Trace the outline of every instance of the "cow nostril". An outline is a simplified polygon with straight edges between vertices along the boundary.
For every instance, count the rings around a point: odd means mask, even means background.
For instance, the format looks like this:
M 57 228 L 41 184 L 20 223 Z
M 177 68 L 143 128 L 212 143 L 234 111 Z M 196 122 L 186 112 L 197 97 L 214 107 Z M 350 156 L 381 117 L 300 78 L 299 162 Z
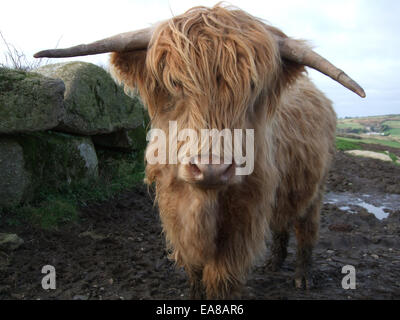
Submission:
M 221 179 L 224 180 L 228 180 L 234 175 L 234 171 L 235 167 L 233 163 L 229 165 L 226 169 L 221 175 Z
M 198 176 L 202 173 L 198 166 L 194 163 L 190 163 L 189 165 L 189 169 L 190 169 L 192 175 L 194 176 Z
M 218 161 L 220 163 L 215 163 L 216 161 L 206 164 L 200 161 L 199 157 L 190 159 L 189 163 L 183 165 L 184 171 L 180 171 L 181 173 L 181 177 L 187 182 L 195 184 L 204 187 L 214 187 L 218 186 L 225 185 L 231 180 L 235 173 L 235 169 L 236 167 L 234 163 L 223 163 L 222 159 L 217 159 Z M 217 158 L 215 157 L 209 159 L 214 160 Z

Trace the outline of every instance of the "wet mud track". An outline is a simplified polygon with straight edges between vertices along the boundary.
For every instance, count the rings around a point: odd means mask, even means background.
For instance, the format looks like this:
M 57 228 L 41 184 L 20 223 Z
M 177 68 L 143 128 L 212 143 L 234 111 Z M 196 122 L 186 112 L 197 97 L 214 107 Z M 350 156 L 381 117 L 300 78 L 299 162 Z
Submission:
M 104 203 L 94 204 L 81 209 L 79 224 L 69 225 L 57 231 L 46 231 L 25 227 L 0 226 L 0 232 L 17 233 L 25 242 L 19 249 L 4 256 L 8 263 L 0 264 L 0 299 L 187 299 L 190 294 L 185 273 L 168 260 L 157 210 L 153 205 L 153 199 L 143 186 Z M 336 205 L 325 203 L 321 213 L 320 239 L 314 253 L 314 289 L 307 291 L 294 289 L 292 280 L 295 260 L 295 239 L 290 240 L 288 258 L 279 272 L 267 272 L 264 259 L 253 269 L 243 293 L 243 299 L 400 299 L 400 209 L 390 211 L 387 219 L 380 220 L 363 208 L 352 205 L 352 213 L 339 209 Z M 370 159 L 355 158 L 338 152 L 328 180 L 327 190 L 334 192 L 361 192 L 373 195 L 388 193 L 400 193 L 400 167 L 392 164 Z M 41 270 L 44 265 L 53 265 L 56 270 L 57 289 L 47 291 L 41 288 L 42 276 Z M 346 290 L 342 289 L 342 268 L 347 264 L 356 268 L 356 290 Z

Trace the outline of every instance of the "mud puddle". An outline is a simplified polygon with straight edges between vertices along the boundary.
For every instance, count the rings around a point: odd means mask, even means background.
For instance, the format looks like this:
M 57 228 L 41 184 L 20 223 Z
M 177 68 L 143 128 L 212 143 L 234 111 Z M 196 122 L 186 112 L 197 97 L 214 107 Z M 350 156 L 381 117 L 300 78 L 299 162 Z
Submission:
M 348 213 L 353 213 L 357 212 L 351 207 L 356 206 L 361 207 L 365 209 L 370 213 L 374 214 L 376 218 L 380 220 L 385 219 L 389 216 L 389 211 L 397 211 L 400 207 L 400 195 L 396 194 L 385 194 L 381 193 L 373 194 L 366 194 L 346 192 L 330 192 L 325 195 L 324 203 L 329 204 L 335 204 L 340 210 L 350 212 Z

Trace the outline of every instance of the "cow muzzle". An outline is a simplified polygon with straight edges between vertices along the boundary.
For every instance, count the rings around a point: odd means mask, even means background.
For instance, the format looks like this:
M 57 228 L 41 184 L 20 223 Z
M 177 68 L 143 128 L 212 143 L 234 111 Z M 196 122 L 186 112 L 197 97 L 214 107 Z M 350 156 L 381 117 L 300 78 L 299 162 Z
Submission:
M 190 159 L 189 163 L 184 164 L 180 164 L 178 176 L 184 181 L 202 188 L 219 188 L 230 184 L 235 174 L 235 166 L 234 162 L 230 163 L 224 163 L 220 157 L 212 155 L 207 157 L 195 156 Z M 208 158 L 207 164 L 203 159 Z

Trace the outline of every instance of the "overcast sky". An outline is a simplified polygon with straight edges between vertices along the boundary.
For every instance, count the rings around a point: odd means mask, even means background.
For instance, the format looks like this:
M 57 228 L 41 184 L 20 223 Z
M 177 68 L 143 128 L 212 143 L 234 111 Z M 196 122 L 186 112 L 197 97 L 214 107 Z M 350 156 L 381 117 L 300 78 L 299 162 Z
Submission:
M 400 61 L 399 57 L 400 41 L 400 1 L 396 0 L 257 0 L 233 0 L 229 3 L 265 20 L 282 30 L 291 37 L 309 40 L 317 52 L 342 69 L 363 86 L 367 95 L 367 99 L 362 99 L 330 79 L 314 71 L 309 71 L 317 86 L 334 102 L 335 109 L 339 117 L 350 116 L 361 116 L 400 113 Z M 15 0 L 1 2 L 0 21 L 0 30 L 7 41 L 31 57 L 37 51 L 55 47 L 58 42 L 60 48 L 93 41 L 123 32 L 146 27 L 153 23 L 181 13 L 194 6 L 201 5 L 212 6 L 219 1 L 195 0 L 98 0 L 94 1 L 80 0 L 57 1 L 53 0 Z M 95 56 L 74 58 L 69 60 L 82 60 L 104 65 L 108 64 L 108 53 Z M 4 62 L 5 45 L 0 40 L 0 62 Z

